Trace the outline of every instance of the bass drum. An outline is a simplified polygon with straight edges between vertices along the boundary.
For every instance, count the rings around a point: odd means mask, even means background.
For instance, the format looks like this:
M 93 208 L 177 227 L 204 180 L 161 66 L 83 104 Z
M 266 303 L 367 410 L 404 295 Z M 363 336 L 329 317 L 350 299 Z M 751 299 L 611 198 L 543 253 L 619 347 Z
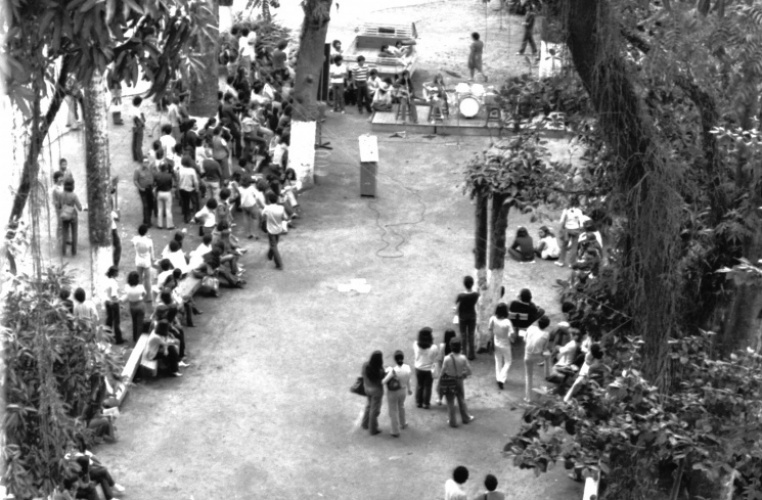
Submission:
M 480 104 L 478 99 L 472 95 L 460 97 L 459 104 L 459 110 L 462 116 L 468 119 L 476 117 L 478 115 L 480 108 Z

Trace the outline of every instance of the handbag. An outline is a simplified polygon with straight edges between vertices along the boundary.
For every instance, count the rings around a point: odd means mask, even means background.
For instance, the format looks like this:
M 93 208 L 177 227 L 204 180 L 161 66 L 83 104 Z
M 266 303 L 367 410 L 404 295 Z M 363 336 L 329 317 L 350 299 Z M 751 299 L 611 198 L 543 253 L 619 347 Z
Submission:
M 392 378 L 388 381 L 387 382 L 387 386 L 388 390 L 393 391 L 399 390 L 402 387 L 400 382 L 396 375 L 396 373 L 392 367 L 392 374 L 393 374 Z
M 60 217 L 62 221 L 68 221 L 73 220 L 76 216 L 77 212 L 75 206 L 67 204 L 61 208 Z
M 350 387 L 350 392 L 362 396 L 366 396 L 364 385 L 364 381 L 362 376 L 358 376 L 356 380 Z

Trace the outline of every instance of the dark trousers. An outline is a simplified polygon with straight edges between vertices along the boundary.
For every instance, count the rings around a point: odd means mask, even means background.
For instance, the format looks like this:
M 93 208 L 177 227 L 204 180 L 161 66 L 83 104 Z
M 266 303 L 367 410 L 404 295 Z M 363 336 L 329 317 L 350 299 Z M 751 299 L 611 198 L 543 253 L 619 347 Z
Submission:
M 193 327 L 194 326 L 193 319 L 193 307 L 192 303 L 189 301 L 184 303 L 184 308 L 186 325 L 189 327 Z
M 110 327 L 114 335 L 115 343 L 119 344 L 123 343 L 123 339 L 120 324 L 120 306 L 119 302 L 105 301 L 106 317 L 106 326 Z
M 171 373 L 175 373 L 179 371 L 179 364 L 178 364 L 180 360 L 179 353 L 177 346 L 172 345 L 167 348 L 167 353 L 165 354 L 161 349 L 157 354 L 155 359 L 159 361 L 163 361 L 167 369 Z
M 130 312 L 132 323 L 133 340 L 136 344 L 143 331 L 143 325 L 145 317 L 145 306 L 142 301 L 130 302 Z
M 180 197 L 180 203 L 183 215 L 184 221 L 186 224 L 190 222 L 193 216 L 192 207 L 193 202 L 195 195 L 195 191 L 188 191 L 180 189 L 179 191 Z
M 361 113 L 364 107 L 370 114 L 372 112 L 371 107 L 371 98 L 369 93 L 368 88 L 367 82 L 356 82 L 357 94 L 357 103 L 358 109 Z
M 421 370 L 415 369 L 417 382 L 415 395 L 416 403 L 419 407 L 423 405 L 429 406 L 432 394 L 433 374 L 431 370 Z
M 463 380 L 458 380 L 456 391 L 448 391 L 445 395 L 448 407 L 449 423 L 450 427 L 457 427 L 457 412 L 455 406 L 455 401 L 457 400 L 459 412 L 463 423 L 467 423 L 470 421 L 470 417 L 466 403 L 465 402 Z
M 143 158 L 143 152 L 142 148 L 144 132 L 144 127 L 134 127 L 132 135 L 132 151 L 133 161 L 138 162 L 142 162 Z
M 114 267 L 118 267 L 121 259 L 122 248 L 121 244 L 121 240 L 117 229 L 112 229 L 112 248 L 113 246 L 112 255 L 112 259 Z
M 282 268 L 282 260 L 279 252 L 278 247 L 279 238 L 280 234 L 272 234 L 268 233 L 269 246 L 268 255 L 268 259 L 274 260 L 277 268 Z
M 150 187 L 139 192 L 142 204 L 143 218 L 143 224 L 151 225 L 151 216 L 153 211 L 155 213 L 153 192 Z
M 381 412 L 384 390 L 379 390 L 376 392 L 367 396 L 367 402 L 361 425 L 363 429 L 369 430 L 372 435 L 378 432 L 378 418 Z
M 62 255 L 65 256 L 66 254 L 67 241 L 71 241 L 71 255 L 76 257 L 77 251 L 78 221 L 76 217 L 70 220 L 62 220 L 61 223 L 62 227 L 61 238 L 61 245 Z
M 344 95 L 345 87 L 343 83 L 338 84 L 332 84 L 333 96 L 333 111 L 337 112 L 340 111 L 344 111 L 345 105 L 344 99 Z
M 114 496 L 111 488 L 116 484 L 109 472 L 108 469 L 100 465 L 90 465 L 90 477 L 93 482 L 100 484 L 106 500 L 111 500 Z
M 537 55 L 537 48 L 535 42 L 533 38 L 533 34 L 532 30 L 525 30 L 524 36 L 522 40 L 521 46 L 519 52 L 523 54 L 526 48 L 527 43 L 530 45 L 533 55 Z
M 180 344 L 178 350 L 179 359 L 183 359 L 185 356 L 185 351 L 186 347 L 184 331 L 183 329 L 175 325 L 171 326 L 171 332 L 172 336 L 179 340 Z
M 469 359 L 473 359 L 475 355 L 475 335 L 476 317 L 459 317 L 459 328 L 461 337 L 461 341 L 463 348 L 463 352 Z

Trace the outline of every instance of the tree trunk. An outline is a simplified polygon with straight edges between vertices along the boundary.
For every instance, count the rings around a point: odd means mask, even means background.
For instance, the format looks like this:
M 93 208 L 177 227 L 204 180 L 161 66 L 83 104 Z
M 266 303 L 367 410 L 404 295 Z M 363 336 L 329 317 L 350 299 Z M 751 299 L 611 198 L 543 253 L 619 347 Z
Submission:
M 300 35 L 300 41 L 295 70 L 295 82 L 293 93 L 295 103 L 293 115 L 290 149 L 290 162 L 298 177 L 306 187 L 314 184 L 315 146 L 318 114 L 317 91 L 324 59 L 324 48 L 330 15 L 332 0 L 306 0 L 303 5 L 305 15 Z
M 219 37 L 215 37 L 213 41 L 205 39 L 203 45 L 203 58 L 204 72 L 191 78 L 190 85 L 189 113 L 193 116 L 204 117 L 212 117 L 217 115 L 219 102 L 218 96 L 219 86 L 219 70 L 218 66 L 219 46 Z M 219 22 L 220 8 L 217 0 L 207 0 L 210 9 L 214 15 L 213 25 L 219 29 Z
M 111 185 L 108 128 L 108 104 L 103 75 L 96 73 L 84 87 L 84 97 L 83 114 L 85 129 L 86 170 L 89 240 L 91 256 L 90 263 L 92 292 L 91 296 L 97 304 L 103 300 L 100 296 L 104 288 L 105 273 L 112 264 L 110 189 Z
M 567 20 L 568 44 L 574 64 L 597 112 L 601 129 L 621 164 L 619 189 L 627 196 L 626 210 L 627 226 L 623 265 L 630 288 L 628 292 L 635 332 L 644 338 L 643 359 L 644 375 L 655 385 L 664 391 L 669 387 L 668 356 L 668 340 L 675 330 L 674 317 L 677 289 L 675 267 L 677 263 L 680 200 L 674 188 L 674 172 L 667 167 L 658 135 L 644 115 L 642 103 L 627 73 L 627 68 L 621 56 L 618 23 L 613 17 L 607 2 L 599 0 L 567 1 Z
M 489 272 L 479 305 L 479 320 L 478 329 L 481 334 L 481 339 L 485 340 L 482 344 L 486 344 L 487 327 L 489 319 L 494 313 L 496 306 L 500 300 L 500 290 L 503 285 L 504 270 L 506 249 L 506 233 L 510 206 L 504 204 L 507 194 L 493 194 L 491 205 L 491 216 L 489 246 Z
M 479 290 L 486 290 L 487 286 L 487 275 L 486 273 L 487 259 L 488 227 L 489 217 L 489 200 L 486 194 L 481 189 L 477 189 L 475 197 L 475 243 L 474 247 L 475 267 L 477 274 L 477 286 Z

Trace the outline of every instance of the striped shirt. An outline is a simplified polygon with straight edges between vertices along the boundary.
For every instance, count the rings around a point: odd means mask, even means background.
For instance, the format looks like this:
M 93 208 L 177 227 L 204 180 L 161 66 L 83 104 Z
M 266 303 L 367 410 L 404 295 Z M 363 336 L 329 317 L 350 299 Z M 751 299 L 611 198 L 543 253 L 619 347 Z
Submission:
M 355 82 L 367 82 L 369 74 L 369 66 L 358 66 L 353 69 Z

